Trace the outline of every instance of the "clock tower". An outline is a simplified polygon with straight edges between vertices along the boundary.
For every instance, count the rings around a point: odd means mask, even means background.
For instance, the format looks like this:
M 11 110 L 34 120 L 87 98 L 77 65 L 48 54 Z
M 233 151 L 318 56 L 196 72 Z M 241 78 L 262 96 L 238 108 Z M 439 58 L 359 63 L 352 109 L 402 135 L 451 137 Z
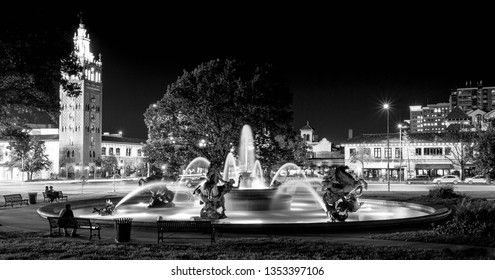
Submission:
M 78 77 L 70 77 L 72 81 L 79 83 L 80 87 L 80 94 L 76 97 L 67 96 L 67 92 L 60 90 L 61 112 L 59 120 L 60 174 L 70 179 L 80 179 L 83 175 L 86 179 L 94 178 L 98 168 L 97 162 L 101 160 L 102 102 L 103 92 L 101 55 L 96 59 L 90 49 L 90 37 L 82 21 L 74 36 L 74 45 L 77 58 L 83 69 Z

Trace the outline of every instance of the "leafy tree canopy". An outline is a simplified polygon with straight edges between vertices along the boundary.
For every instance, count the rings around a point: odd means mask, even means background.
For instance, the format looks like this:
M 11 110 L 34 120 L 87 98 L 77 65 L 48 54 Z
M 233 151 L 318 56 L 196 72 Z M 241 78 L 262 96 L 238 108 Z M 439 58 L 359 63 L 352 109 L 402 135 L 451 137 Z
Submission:
M 11 150 L 9 165 L 11 168 L 15 167 L 19 168 L 23 172 L 27 172 L 28 176 L 28 180 L 31 180 L 34 173 L 45 169 L 49 169 L 52 165 L 52 163 L 48 158 L 46 151 L 45 142 L 34 137 L 28 137 L 16 138 L 12 137 L 16 140 L 10 140 L 8 148 Z M 20 142 L 19 139 L 23 139 Z
M 486 132 L 479 132 L 475 148 L 476 153 L 475 154 L 474 161 L 476 168 L 477 173 L 485 175 L 489 174 L 494 177 L 495 173 L 495 129 L 492 125 Z
M 54 121 L 58 121 L 60 106 L 59 91 L 61 87 L 71 95 L 78 95 L 79 86 L 69 81 L 70 74 L 76 76 L 82 70 L 73 51 L 72 30 L 63 27 L 54 13 L 41 9 L 34 11 L 23 9 L 9 9 L 8 13 L 3 13 L 0 22 L 0 74 L 0 133 L 5 133 L 5 128 L 14 125 L 21 125 L 26 122 L 25 116 L 30 116 L 39 112 L 47 114 Z
M 242 127 L 246 124 L 250 125 L 254 135 L 257 155 L 265 169 L 279 161 L 303 160 L 302 153 L 297 151 L 304 147 L 302 140 L 292 128 L 291 93 L 275 69 L 268 65 L 254 66 L 232 60 L 214 60 L 202 64 L 192 71 L 183 73 L 174 84 L 169 85 L 163 98 L 158 102 L 150 106 L 144 115 L 149 134 L 146 151 L 150 158 L 150 162 L 167 163 L 170 169 L 173 165 L 178 172 L 179 166 L 184 165 L 197 156 L 201 156 L 218 165 L 222 165 L 227 155 L 232 148 L 236 150 L 239 144 Z

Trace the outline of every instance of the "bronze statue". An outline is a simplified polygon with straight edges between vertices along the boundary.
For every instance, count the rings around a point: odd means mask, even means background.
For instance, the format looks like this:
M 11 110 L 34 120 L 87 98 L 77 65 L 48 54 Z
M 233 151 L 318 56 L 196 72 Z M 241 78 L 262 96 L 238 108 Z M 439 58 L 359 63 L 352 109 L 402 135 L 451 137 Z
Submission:
M 363 179 L 355 180 L 346 170 L 348 166 L 339 166 L 333 170 L 325 178 L 323 182 L 326 187 L 326 191 L 323 197 L 327 212 L 327 216 L 331 219 L 332 222 L 339 221 L 346 221 L 349 212 L 355 212 L 364 204 L 357 199 L 362 195 L 363 189 L 367 189 L 367 184 Z
M 200 217 L 204 219 L 222 219 L 227 218 L 225 211 L 225 200 L 224 196 L 228 193 L 235 187 L 234 185 L 235 181 L 232 179 L 226 181 L 221 178 L 219 173 L 213 165 L 208 171 L 207 176 L 207 180 L 204 184 L 199 186 L 194 190 L 193 194 L 198 194 L 200 197 L 200 204 L 204 204 L 203 208 L 200 211 Z M 219 181 L 223 182 L 225 184 L 219 186 L 217 185 Z M 241 179 L 239 176 L 239 183 Z
M 173 202 L 174 196 L 175 196 L 174 192 L 170 191 L 166 186 L 163 186 L 162 188 L 153 193 L 153 191 L 149 191 L 152 193 L 148 207 L 149 208 L 165 208 L 174 207 L 175 205 Z
M 104 216 L 109 215 L 113 215 L 113 213 L 115 210 L 115 206 L 113 203 L 109 198 L 108 200 L 106 200 L 105 206 L 102 208 L 98 208 L 94 207 L 93 209 L 93 213 L 98 213 L 98 215 Z

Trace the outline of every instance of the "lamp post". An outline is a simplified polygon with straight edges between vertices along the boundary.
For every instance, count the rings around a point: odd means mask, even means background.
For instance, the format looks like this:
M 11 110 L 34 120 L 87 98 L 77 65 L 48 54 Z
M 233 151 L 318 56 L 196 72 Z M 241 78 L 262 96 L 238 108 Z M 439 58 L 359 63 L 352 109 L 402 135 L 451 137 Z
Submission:
M 400 147 L 399 151 L 400 155 L 399 170 L 399 183 L 401 182 L 402 166 L 402 142 L 401 138 L 402 132 L 401 134 L 402 124 L 400 124 L 398 125 L 399 131 L 399 141 Z
M 387 136 L 386 134 L 387 143 L 386 154 L 385 152 L 387 159 L 387 167 L 386 172 L 387 188 L 389 192 L 390 190 L 390 179 L 389 175 L 390 159 L 390 152 L 389 133 L 389 104 L 387 103 L 386 102 L 383 106 L 387 113 Z
M 112 179 L 113 188 L 113 192 L 114 192 L 116 191 L 115 186 L 115 174 L 116 170 L 115 166 L 113 166 L 112 175 L 113 181 Z

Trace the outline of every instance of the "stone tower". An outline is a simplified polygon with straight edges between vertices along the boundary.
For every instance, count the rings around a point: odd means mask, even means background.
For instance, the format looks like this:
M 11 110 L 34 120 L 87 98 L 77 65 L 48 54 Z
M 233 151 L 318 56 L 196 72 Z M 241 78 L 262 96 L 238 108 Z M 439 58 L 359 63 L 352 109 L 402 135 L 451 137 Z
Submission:
M 61 177 L 66 177 L 70 179 L 80 179 L 83 174 L 86 178 L 94 178 L 97 170 L 97 166 L 96 162 L 101 159 L 102 103 L 103 86 L 102 79 L 102 68 L 101 55 L 96 59 L 90 49 L 90 37 L 85 28 L 85 25 L 81 22 L 74 36 L 74 43 L 75 51 L 80 63 L 83 67 L 83 71 L 79 77 L 71 77 L 71 81 L 77 81 L 80 85 L 81 92 L 79 96 L 75 97 L 69 97 L 62 89 L 60 93 L 61 105 L 61 111 L 59 123 L 60 173 Z

